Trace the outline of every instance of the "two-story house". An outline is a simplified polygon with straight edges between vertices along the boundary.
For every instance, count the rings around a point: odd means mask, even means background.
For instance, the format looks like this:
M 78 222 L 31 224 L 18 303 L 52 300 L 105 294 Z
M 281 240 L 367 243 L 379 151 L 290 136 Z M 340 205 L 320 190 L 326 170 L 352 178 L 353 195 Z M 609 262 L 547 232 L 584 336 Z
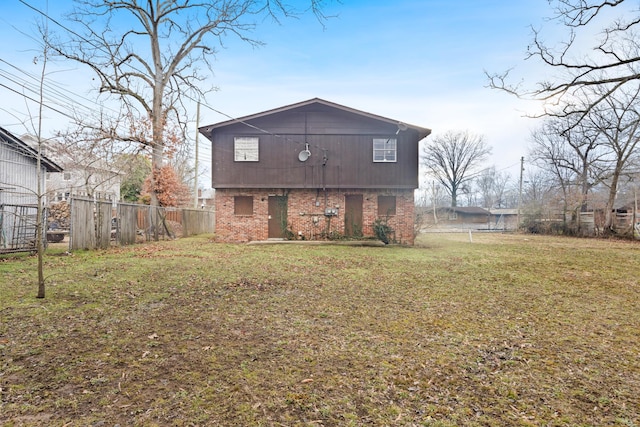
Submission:
M 374 235 L 373 226 L 377 220 L 384 221 L 394 231 L 395 241 L 405 244 L 414 244 L 414 191 L 418 186 L 418 142 L 430 134 L 429 130 L 315 98 L 310 100 L 199 128 L 212 143 L 212 186 L 215 190 L 216 240 L 227 242 L 242 242 L 275 238 L 289 238 L 314 240 L 339 236 L 369 237 Z

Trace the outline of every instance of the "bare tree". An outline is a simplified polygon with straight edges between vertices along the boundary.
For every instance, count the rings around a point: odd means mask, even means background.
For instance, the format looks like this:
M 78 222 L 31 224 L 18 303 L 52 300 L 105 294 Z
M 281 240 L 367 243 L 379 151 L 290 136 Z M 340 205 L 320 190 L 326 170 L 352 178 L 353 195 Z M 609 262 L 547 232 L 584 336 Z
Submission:
M 557 208 L 558 204 L 562 202 L 564 195 L 559 189 L 556 176 L 547 170 L 536 168 L 530 168 L 525 172 L 522 191 L 522 199 L 523 219 L 522 226 L 527 230 L 531 232 L 552 232 L 554 228 L 555 222 L 550 220 L 558 220 L 562 214 L 561 210 Z
M 487 73 L 490 87 L 501 89 L 519 96 L 545 101 L 546 114 L 560 116 L 565 116 L 576 112 L 580 114 L 580 119 L 584 119 L 590 110 L 625 87 L 637 85 L 640 78 L 640 41 L 636 35 L 640 20 L 640 12 L 636 2 L 620 0 L 548 0 L 554 11 L 551 21 L 561 23 L 567 30 L 566 39 L 555 48 L 544 41 L 544 34 L 538 30 L 533 30 L 533 39 L 528 48 L 526 59 L 536 59 L 555 72 L 548 80 L 539 81 L 530 85 L 515 84 L 511 82 L 510 70 L 500 73 Z M 600 95 L 587 103 L 581 102 L 584 91 L 598 86 Z M 617 12 L 621 15 L 617 19 L 606 16 Z M 585 52 L 584 45 L 591 45 L 591 50 Z
M 480 197 L 482 201 L 482 206 L 488 209 L 504 207 L 505 201 L 504 196 L 510 177 L 508 173 L 502 173 L 496 170 L 495 166 L 482 171 L 480 174 L 475 180 L 476 187 L 480 194 Z
M 46 290 L 44 274 L 43 260 L 45 248 L 44 243 L 44 235 L 45 231 L 44 218 L 44 192 L 42 186 L 42 153 L 43 149 L 42 130 L 43 95 L 43 91 L 46 74 L 46 68 L 48 57 L 48 50 L 45 45 L 43 50 L 41 74 L 39 84 L 39 106 L 37 140 L 38 153 L 37 158 L 37 172 L 36 176 L 37 180 L 37 208 L 36 231 L 37 264 L 38 274 L 38 285 L 37 298 L 45 298 Z
M 489 209 L 493 207 L 494 203 L 493 185 L 495 174 L 495 166 L 486 170 L 477 177 L 475 181 L 476 186 L 480 195 L 480 199 L 482 202 L 482 206 Z
M 608 95 L 604 100 L 591 110 L 588 118 L 593 127 L 601 133 L 609 152 L 609 169 L 610 175 L 607 180 L 609 191 L 605 213 L 605 222 L 602 228 L 605 234 L 614 232 L 612 212 L 615 207 L 616 197 L 621 178 L 626 174 L 630 174 L 634 171 L 628 171 L 628 167 L 634 165 L 638 160 L 639 155 L 637 149 L 640 145 L 640 85 L 634 88 L 626 87 L 618 91 L 615 95 Z M 601 96 L 600 92 L 596 96 Z
M 535 169 L 533 170 L 529 170 L 525 173 L 523 189 L 523 198 L 522 202 L 526 210 L 531 208 L 538 209 L 544 205 L 549 205 L 548 200 L 556 197 L 558 187 L 556 177 L 548 171 L 540 169 Z
M 67 33 L 69 40 L 59 39 L 50 45 L 62 57 L 84 64 L 94 71 L 99 80 L 98 92 L 112 95 L 125 104 L 131 114 L 137 113 L 151 122 L 152 131 L 150 140 L 135 133 L 118 136 L 122 140 L 132 140 L 151 148 L 153 170 L 162 168 L 165 145 L 165 126 L 171 120 L 184 124 L 187 114 L 185 102 L 189 99 L 201 98 L 209 89 L 201 88 L 208 76 L 200 72 L 197 65 L 204 64 L 211 70 L 211 59 L 215 57 L 217 46 L 222 46 L 226 37 L 233 35 L 253 45 L 261 45 L 260 41 L 251 37 L 251 32 L 256 26 L 254 20 L 267 16 L 276 20 L 305 12 L 289 6 L 280 0 L 218 0 L 204 1 L 176 0 L 172 1 L 104 0 L 76 0 L 76 9 L 68 16 L 78 30 Z M 324 0 L 310 0 L 308 6 L 321 20 L 325 18 L 321 9 Z M 105 130 L 114 133 L 117 129 Z M 152 204 L 157 205 L 157 200 L 152 200 Z
M 37 207 L 36 230 L 37 265 L 38 275 L 38 285 L 37 298 L 45 298 L 46 290 L 43 261 L 45 248 L 45 235 L 46 231 L 45 222 L 45 209 L 44 205 L 45 197 L 43 186 L 42 155 L 44 147 L 42 135 L 42 125 L 44 105 L 44 88 L 46 79 L 47 65 L 50 51 L 47 46 L 48 34 L 47 28 L 45 24 L 44 37 L 45 42 L 42 53 L 42 64 L 38 87 L 39 93 L 38 103 L 37 138 L 37 171 L 36 175 L 37 183 Z
M 473 135 L 468 132 L 457 132 L 449 131 L 443 135 L 435 137 L 424 149 L 423 163 L 429 173 L 439 182 L 443 185 L 451 197 L 451 207 L 457 207 L 458 192 L 473 178 L 473 174 L 491 152 L 491 148 L 487 146 L 482 136 Z
M 507 196 L 508 188 L 512 180 L 512 176 L 506 172 L 501 172 L 497 171 L 495 176 L 494 187 L 494 208 L 507 208 L 508 206 Z
M 133 154 L 139 150 L 139 146 L 115 140 L 113 136 L 93 127 L 80 123 L 75 123 L 71 128 L 57 134 L 58 138 L 46 141 L 48 153 L 60 163 L 73 176 L 68 179 L 51 180 L 50 192 L 61 191 L 68 191 L 74 194 L 82 194 L 88 196 L 113 197 L 119 194 L 119 189 L 115 187 L 122 173 L 116 165 L 116 158 L 127 153 Z
M 35 247 L 37 258 L 37 284 L 38 288 L 36 298 L 46 298 L 46 288 L 44 272 L 44 259 L 46 236 L 46 215 L 45 206 L 46 196 L 45 189 L 46 185 L 44 168 L 45 164 L 45 141 L 42 135 L 43 119 L 45 108 L 45 90 L 49 73 L 48 68 L 51 55 L 51 50 L 48 45 L 50 35 L 46 22 L 42 24 L 38 23 L 43 40 L 42 51 L 34 59 L 34 63 L 41 64 L 39 76 L 33 78 L 33 82 L 28 86 L 33 88 L 36 97 L 24 96 L 24 100 L 29 116 L 22 123 L 27 131 L 34 135 L 36 169 L 35 176 L 36 182 L 35 197 L 32 199 L 34 190 L 31 185 L 23 186 L 18 185 L 18 191 L 27 193 L 29 200 L 35 200 L 36 206 L 35 235 Z M 38 106 L 35 115 L 29 105 L 32 101 Z
M 577 211 L 586 211 L 588 195 L 592 188 L 600 183 L 606 173 L 606 151 L 601 136 L 601 132 L 583 120 L 576 124 L 573 116 L 562 118 L 550 117 L 537 129 L 532 133 L 532 144 L 530 150 L 530 156 L 537 166 L 553 175 L 558 188 L 562 191 L 563 212 L 572 211 L 576 221 L 580 221 Z

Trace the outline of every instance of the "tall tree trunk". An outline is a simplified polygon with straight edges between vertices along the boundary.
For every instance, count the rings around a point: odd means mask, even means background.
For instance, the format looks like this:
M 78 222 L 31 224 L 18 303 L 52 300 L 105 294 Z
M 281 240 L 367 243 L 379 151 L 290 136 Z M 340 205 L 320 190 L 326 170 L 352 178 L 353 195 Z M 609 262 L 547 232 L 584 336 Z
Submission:
M 588 207 L 587 199 L 589 190 L 590 190 L 590 186 L 588 180 L 588 165 L 584 164 L 581 178 L 582 182 L 581 189 L 581 201 L 580 212 L 586 212 Z
M 159 202 L 157 194 L 157 178 L 163 165 L 164 143 L 164 118 L 162 100 L 163 89 L 161 68 L 156 65 L 156 73 L 153 100 L 153 111 L 151 111 L 152 133 L 151 180 L 151 198 L 150 202 L 151 208 L 151 220 L 153 227 L 153 235 L 156 242 L 159 238 L 159 227 L 160 229 L 158 210 Z
M 613 211 L 615 207 L 616 196 L 617 190 L 617 186 L 619 181 L 620 173 L 620 168 L 619 164 L 616 164 L 616 168 L 612 177 L 611 185 L 608 198 L 605 209 L 605 221 L 603 229 L 604 236 L 613 234 L 615 231 L 613 221 L 614 216 Z

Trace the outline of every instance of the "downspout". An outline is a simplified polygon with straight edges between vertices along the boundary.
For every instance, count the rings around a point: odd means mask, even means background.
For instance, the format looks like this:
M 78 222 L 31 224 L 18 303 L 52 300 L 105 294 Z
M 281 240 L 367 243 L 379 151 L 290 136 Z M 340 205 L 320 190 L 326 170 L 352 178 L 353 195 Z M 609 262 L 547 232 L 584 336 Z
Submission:
M 323 152 L 322 173 L 322 183 L 324 195 L 324 206 L 325 210 L 327 209 L 328 205 L 328 197 L 326 187 L 326 164 L 328 159 L 327 154 L 327 150 L 323 148 Z

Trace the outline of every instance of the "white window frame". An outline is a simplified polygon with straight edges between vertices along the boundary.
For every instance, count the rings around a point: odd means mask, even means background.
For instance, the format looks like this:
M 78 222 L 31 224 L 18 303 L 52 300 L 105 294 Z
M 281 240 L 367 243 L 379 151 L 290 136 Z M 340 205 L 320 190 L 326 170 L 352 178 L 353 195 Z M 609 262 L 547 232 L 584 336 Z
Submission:
M 393 162 L 391 163 L 397 162 L 397 138 L 373 138 L 373 162 L 386 162 L 384 163 Z
M 259 137 L 234 137 L 234 161 L 239 162 L 255 162 L 259 161 Z

